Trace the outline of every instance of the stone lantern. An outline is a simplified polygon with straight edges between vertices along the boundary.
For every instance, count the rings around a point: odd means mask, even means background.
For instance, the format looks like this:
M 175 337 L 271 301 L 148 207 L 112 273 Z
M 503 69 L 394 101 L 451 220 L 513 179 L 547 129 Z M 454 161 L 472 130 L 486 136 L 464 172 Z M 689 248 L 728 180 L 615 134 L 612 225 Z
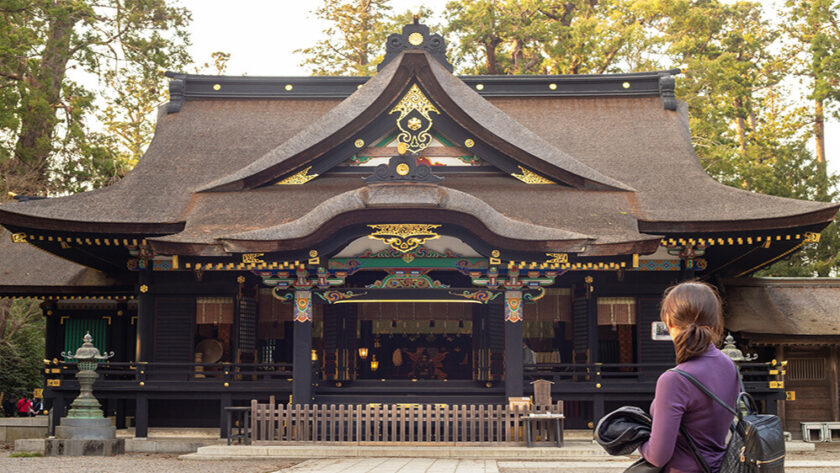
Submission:
M 62 353 L 64 359 L 75 359 L 78 366 L 77 378 L 80 386 L 80 393 L 72 403 L 67 416 L 62 418 L 55 430 L 55 439 L 48 439 L 45 453 L 49 456 L 96 456 L 120 454 L 124 452 L 124 440 L 116 438 L 116 428 L 112 425 L 111 420 L 104 417 L 99 401 L 93 396 L 93 384 L 99 377 L 95 370 L 99 363 L 114 356 L 113 352 L 102 355 L 93 344 L 91 335 L 87 333 L 83 338 L 83 344 L 74 354 Z
M 750 354 L 745 356 L 741 350 L 736 347 L 734 339 L 730 332 L 724 340 L 724 348 L 720 350 L 736 363 L 743 362 L 750 362 L 756 360 L 759 356 L 756 354 Z
M 76 376 L 80 386 L 80 395 L 71 403 L 71 407 L 66 418 L 91 419 L 104 419 L 100 404 L 94 396 L 92 390 L 93 385 L 99 376 L 96 371 L 99 362 L 104 361 L 114 356 L 113 351 L 101 356 L 98 349 L 92 343 L 92 337 L 89 332 L 83 338 L 83 344 L 71 355 L 63 351 L 61 355 L 66 359 L 73 359 L 77 360 L 78 370 Z

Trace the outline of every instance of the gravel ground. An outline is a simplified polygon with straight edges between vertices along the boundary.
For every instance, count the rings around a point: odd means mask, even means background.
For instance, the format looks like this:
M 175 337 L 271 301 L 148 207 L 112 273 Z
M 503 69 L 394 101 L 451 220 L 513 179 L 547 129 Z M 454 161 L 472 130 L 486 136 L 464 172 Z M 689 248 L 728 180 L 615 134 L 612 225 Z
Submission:
M 13 447 L 8 442 L 0 446 L 0 472 L 5 473 L 171 473 L 269 473 L 294 465 L 298 461 L 286 460 L 254 461 L 245 460 L 225 461 L 187 461 L 178 459 L 178 455 L 154 454 L 129 454 L 107 458 L 103 457 L 53 457 L 9 458 Z
M 0 472 L 5 473 L 167 473 L 272 473 L 300 462 L 289 460 L 252 461 L 246 460 L 220 461 L 190 461 L 180 460 L 177 455 L 153 454 L 130 454 L 108 458 L 98 457 L 9 458 L 12 451 L 12 443 L 0 443 Z M 836 461 L 840 465 L 840 444 L 818 444 L 816 452 L 789 453 L 788 460 Z M 590 467 L 583 469 L 569 469 L 563 473 L 593 473 L 594 469 Z M 604 472 L 612 470 L 605 468 Z M 800 469 L 794 469 L 799 473 Z M 840 472 L 840 467 L 836 471 Z

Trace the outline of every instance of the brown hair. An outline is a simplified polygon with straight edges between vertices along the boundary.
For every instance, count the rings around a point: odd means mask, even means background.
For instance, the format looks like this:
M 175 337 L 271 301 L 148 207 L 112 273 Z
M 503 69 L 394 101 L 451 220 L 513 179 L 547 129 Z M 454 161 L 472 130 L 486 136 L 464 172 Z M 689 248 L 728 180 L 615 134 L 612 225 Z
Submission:
M 721 339 L 723 330 L 722 303 L 717 291 L 714 287 L 706 283 L 697 281 L 681 283 L 671 287 L 665 291 L 661 307 L 660 316 L 662 322 L 671 327 L 675 327 L 681 331 L 673 339 L 676 355 L 676 362 L 681 363 L 702 354 L 707 351 L 709 344 L 718 344 Z

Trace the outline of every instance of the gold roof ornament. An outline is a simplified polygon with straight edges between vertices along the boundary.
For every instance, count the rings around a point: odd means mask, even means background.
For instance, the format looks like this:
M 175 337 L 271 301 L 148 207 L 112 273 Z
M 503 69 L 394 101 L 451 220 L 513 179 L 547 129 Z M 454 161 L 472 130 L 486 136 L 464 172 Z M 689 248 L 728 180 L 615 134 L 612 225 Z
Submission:
M 440 112 L 421 91 L 417 84 L 413 84 L 395 107 L 390 110 L 389 114 L 399 113 L 396 124 L 400 132 L 397 138 L 398 143 L 405 143 L 408 152 L 417 153 L 430 145 L 433 139 L 429 131 L 433 124 L 430 112 L 440 114 Z
M 309 166 L 301 171 L 289 177 L 288 177 L 277 183 L 277 185 L 300 185 L 310 181 L 318 176 L 318 174 L 308 174 L 312 167 L 313 166 Z
M 511 175 L 519 180 L 528 184 L 555 184 L 555 182 L 541 176 L 527 169 L 522 166 L 517 166 L 522 172 L 521 174 L 511 173 Z
M 375 231 L 369 235 L 369 239 L 375 239 L 380 240 L 389 245 L 394 249 L 402 253 L 406 253 L 415 249 L 427 241 L 440 238 L 440 235 L 434 231 L 442 225 L 439 224 L 376 224 L 367 226 Z

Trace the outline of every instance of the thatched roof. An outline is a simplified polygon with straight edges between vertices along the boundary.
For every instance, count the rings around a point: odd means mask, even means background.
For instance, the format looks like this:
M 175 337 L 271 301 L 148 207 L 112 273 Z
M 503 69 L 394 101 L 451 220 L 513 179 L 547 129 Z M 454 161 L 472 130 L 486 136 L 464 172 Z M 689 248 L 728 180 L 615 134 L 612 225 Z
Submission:
M 753 278 L 724 280 L 726 304 L 725 316 L 727 330 L 757 334 L 775 334 L 789 336 L 801 335 L 816 336 L 840 336 L 840 280 L 833 278 Z
M 545 236 L 539 251 L 562 251 L 583 238 L 586 256 L 653 252 L 660 235 L 795 229 L 825 225 L 833 219 L 839 205 L 772 197 L 734 189 L 717 183 L 704 172 L 692 148 L 685 105 L 663 107 L 662 80 L 669 72 L 614 76 L 586 76 L 570 82 L 557 78 L 553 96 L 545 83 L 534 93 L 535 77 L 498 79 L 512 92 L 477 93 L 476 79 L 457 78 L 424 52 L 406 52 L 345 99 L 318 92 L 335 80 L 312 78 L 303 84 L 314 92 L 281 95 L 288 78 L 243 79 L 195 77 L 194 82 L 207 90 L 186 98 L 176 113 L 160 112 L 154 140 L 138 166 L 116 185 L 68 197 L 0 205 L 0 223 L 10 226 L 55 231 L 90 232 L 95 222 L 95 231 L 162 236 L 148 239 L 159 253 L 174 252 L 185 245 L 217 247 L 209 253 L 235 248 L 234 239 L 274 241 L 296 233 L 286 231 L 291 222 L 311 222 L 296 228 L 329 233 L 329 228 L 312 224 L 359 209 L 353 197 L 374 189 L 355 175 L 323 175 L 301 186 L 265 185 L 323 155 L 383 114 L 413 80 L 420 82 L 435 103 L 453 120 L 496 150 L 565 185 L 527 185 L 508 176 L 449 175 L 437 186 L 446 203 L 428 205 L 392 194 L 386 205 L 414 210 L 433 207 L 471 218 L 491 236 L 525 242 Z M 211 81 L 216 80 L 226 94 L 212 97 Z M 367 204 L 361 209 L 373 216 L 379 210 Z M 191 76 L 179 76 L 190 92 Z M 253 92 L 258 85 L 271 93 Z M 412 187 L 401 187 L 408 197 Z
M 29 294 L 36 295 L 56 293 L 56 288 L 74 288 L 85 289 L 104 288 L 117 286 L 118 282 L 101 272 L 69 261 L 42 250 L 28 243 L 13 243 L 9 232 L 0 228 L 0 296 Z

